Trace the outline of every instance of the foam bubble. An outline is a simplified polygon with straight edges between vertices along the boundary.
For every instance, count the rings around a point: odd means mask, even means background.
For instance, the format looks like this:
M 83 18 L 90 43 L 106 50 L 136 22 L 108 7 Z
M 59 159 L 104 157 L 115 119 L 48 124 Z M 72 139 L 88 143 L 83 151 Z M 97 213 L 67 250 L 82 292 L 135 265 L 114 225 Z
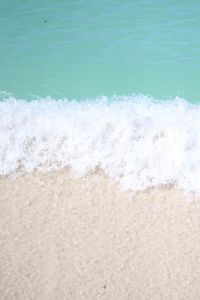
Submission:
M 0 174 L 5 175 L 14 172 L 22 165 L 28 172 L 37 168 L 44 169 L 50 169 L 65 166 L 69 166 L 82 176 L 95 167 L 101 167 L 110 176 L 121 182 L 125 188 L 129 188 L 133 190 L 140 190 L 160 184 L 176 184 L 185 190 L 200 192 L 199 178 L 200 174 L 200 106 L 191 104 L 181 99 L 160 102 L 144 96 L 117 97 L 111 100 L 104 97 L 89 101 L 81 102 L 62 100 L 54 100 L 49 98 L 28 102 L 11 98 L 0 103 Z

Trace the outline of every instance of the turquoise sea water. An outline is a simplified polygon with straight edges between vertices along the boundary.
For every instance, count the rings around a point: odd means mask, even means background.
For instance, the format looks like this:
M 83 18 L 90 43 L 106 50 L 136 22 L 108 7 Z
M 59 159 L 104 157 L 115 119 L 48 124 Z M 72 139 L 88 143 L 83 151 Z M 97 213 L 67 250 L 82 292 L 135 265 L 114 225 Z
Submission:
M 10 93 L 15 97 L 30 100 L 37 96 L 44 97 L 77 99 L 92 98 L 101 95 L 110 96 L 114 94 L 123 95 L 143 93 L 159 99 L 179 96 L 197 103 L 200 99 L 200 87 L 199 83 L 200 71 L 200 1 L 154 0 L 110 0 L 106 1 L 76 0 L 61 0 L 57 1 L 49 0 L 40 1 L 36 0 L 9 0 L 0 2 L 0 83 L 1 99 L 3 96 L 3 92 Z
M 101 1 L 62 0 L 58 1 L 48 0 L 41 1 L 35 0 L 0 1 L 0 101 L 0 118 L 0 176 L 12 174 L 19 170 L 32 171 L 36 169 L 47 170 L 65 166 L 72 168 L 78 174 L 83 176 L 90 170 L 101 168 L 109 176 L 121 183 L 125 188 L 139 190 L 162 184 L 174 184 L 183 189 L 200 193 L 200 84 L 200 1 L 117 0 Z

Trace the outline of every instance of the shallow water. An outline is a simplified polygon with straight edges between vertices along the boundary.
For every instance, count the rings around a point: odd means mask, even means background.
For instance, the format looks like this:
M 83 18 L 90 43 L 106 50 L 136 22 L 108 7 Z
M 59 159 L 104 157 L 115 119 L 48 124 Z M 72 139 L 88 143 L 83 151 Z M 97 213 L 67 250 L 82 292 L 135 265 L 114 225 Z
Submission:
M 200 50 L 200 1 L 174 1 L 168 0 L 163 2 L 156 0 L 121 1 L 117 0 L 101 1 L 66 1 L 62 0 L 58 1 L 49 0 L 37 1 L 8 0 L 0 2 L 0 38 L 1 42 L 0 53 L 0 90 L 11 94 L 17 98 L 31 100 L 37 96 L 44 97 L 78 99 L 90 98 L 102 95 L 110 96 L 114 94 L 125 95 L 135 93 L 149 94 L 155 98 L 172 98 L 180 96 L 190 101 L 199 101 L 200 89 L 199 81 L 200 73 L 200 62 L 199 58 Z
M 162 4 L 159 0 L 149 1 L 74 1 L 17 1 L 0 2 L 0 15 L 0 100 L 5 100 L 0 103 L 0 175 L 10 174 L 21 168 L 30 171 L 38 169 L 69 166 L 79 174 L 84 176 L 89 170 L 101 167 L 111 177 L 119 181 L 127 188 L 139 190 L 161 184 L 175 184 L 184 189 L 200 193 L 200 189 L 198 179 L 200 175 L 200 108 L 199 104 L 200 52 L 200 21 L 199 17 L 200 7 L 199 1 L 166 1 Z M 79 101 L 68 101 L 74 99 Z

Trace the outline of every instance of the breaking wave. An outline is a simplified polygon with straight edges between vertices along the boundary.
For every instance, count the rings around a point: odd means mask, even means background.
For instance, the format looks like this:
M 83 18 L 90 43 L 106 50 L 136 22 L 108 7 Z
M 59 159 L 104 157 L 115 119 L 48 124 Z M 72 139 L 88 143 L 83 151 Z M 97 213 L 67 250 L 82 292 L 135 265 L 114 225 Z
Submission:
M 10 97 L 0 103 L 0 175 L 6 175 L 11 174 L 21 168 L 26 171 L 32 171 L 36 169 L 48 170 L 65 166 L 69 166 L 81 176 L 85 175 L 88 171 L 100 167 L 111 177 L 117 180 L 127 189 L 140 190 L 160 184 L 175 184 L 184 189 L 190 191 L 200 192 L 200 105 L 191 104 L 184 100 L 176 98 L 172 101 L 158 101 L 142 95 L 109 98 L 105 97 L 83 101 L 56 100 L 48 98 L 28 102 Z

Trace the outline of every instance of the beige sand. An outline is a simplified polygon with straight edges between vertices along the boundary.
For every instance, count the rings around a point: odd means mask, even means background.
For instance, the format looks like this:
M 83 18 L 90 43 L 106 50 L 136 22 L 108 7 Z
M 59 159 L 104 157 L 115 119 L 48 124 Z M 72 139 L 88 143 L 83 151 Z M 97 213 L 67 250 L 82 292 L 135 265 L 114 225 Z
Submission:
M 123 191 L 118 184 L 109 179 L 102 173 L 91 174 L 82 179 L 76 179 L 70 178 L 70 173 L 64 170 L 42 174 L 34 173 L 21 176 L 14 180 L 0 178 L 0 299 L 42 299 L 74 299 L 123 299 L 137 300 L 144 299 L 200 299 L 200 210 L 197 198 L 194 204 L 185 199 L 183 193 L 173 188 L 157 188 L 136 194 Z

